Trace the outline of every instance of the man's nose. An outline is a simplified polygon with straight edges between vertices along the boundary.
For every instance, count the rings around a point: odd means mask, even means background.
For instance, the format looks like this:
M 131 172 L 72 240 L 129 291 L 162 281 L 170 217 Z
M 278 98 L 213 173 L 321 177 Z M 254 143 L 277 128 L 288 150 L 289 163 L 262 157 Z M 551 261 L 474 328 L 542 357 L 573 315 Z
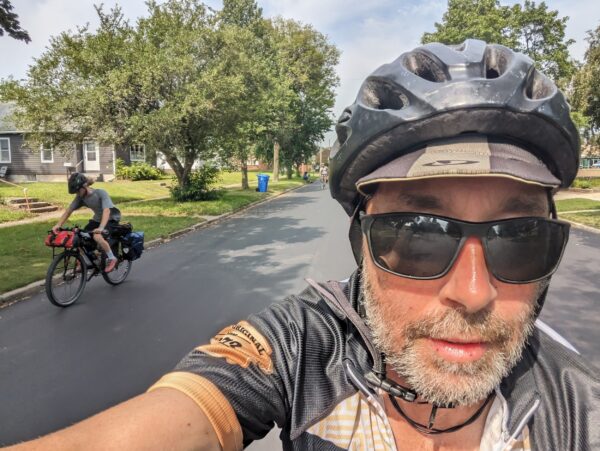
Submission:
M 472 237 L 466 240 L 453 266 L 447 276 L 445 277 L 446 281 L 440 292 L 441 299 L 462 305 L 468 312 L 475 312 L 485 308 L 497 298 L 497 290 L 493 283 L 493 276 L 489 271 L 486 264 L 483 246 L 479 239 Z

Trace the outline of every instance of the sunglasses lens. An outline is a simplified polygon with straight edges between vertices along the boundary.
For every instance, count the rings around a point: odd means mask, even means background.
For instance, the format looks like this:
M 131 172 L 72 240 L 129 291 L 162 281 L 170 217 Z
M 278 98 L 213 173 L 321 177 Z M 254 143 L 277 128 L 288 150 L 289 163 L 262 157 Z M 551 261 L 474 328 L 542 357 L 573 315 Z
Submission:
M 454 224 L 440 218 L 428 216 L 410 215 L 405 216 L 392 215 L 375 217 L 369 232 L 371 253 L 375 262 L 383 268 L 400 275 L 421 278 L 432 278 L 443 274 L 449 266 L 454 256 L 461 237 L 459 228 Z
M 486 247 L 488 264 L 495 276 L 502 280 L 510 282 L 523 283 L 543 278 L 551 274 L 559 263 L 566 240 L 566 230 L 561 224 L 542 219 L 524 218 L 500 223 L 493 226 L 488 231 Z

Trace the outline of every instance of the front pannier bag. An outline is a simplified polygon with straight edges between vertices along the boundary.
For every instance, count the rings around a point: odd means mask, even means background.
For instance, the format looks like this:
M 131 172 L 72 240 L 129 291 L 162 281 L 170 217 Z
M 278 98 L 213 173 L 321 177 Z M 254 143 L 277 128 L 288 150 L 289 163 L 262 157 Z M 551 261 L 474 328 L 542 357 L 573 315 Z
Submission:
M 74 248 L 78 246 L 78 237 L 76 233 L 72 231 L 62 230 L 64 231 L 60 231 L 56 234 L 51 231 L 48 234 L 45 240 L 45 245 L 51 247 L 63 247 L 69 249 Z
M 125 258 L 132 261 L 138 259 L 142 255 L 144 248 L 144 231 L 138 231 L 136 232 L 130 232 L 125 235 L 122 239 L 122 247 Z

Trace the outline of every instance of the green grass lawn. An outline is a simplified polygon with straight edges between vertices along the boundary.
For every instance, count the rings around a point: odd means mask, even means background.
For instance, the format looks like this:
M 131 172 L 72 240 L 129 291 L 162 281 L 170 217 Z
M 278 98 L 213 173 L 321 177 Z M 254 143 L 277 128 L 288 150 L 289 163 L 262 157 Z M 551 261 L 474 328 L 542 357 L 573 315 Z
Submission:
M 242 176 L 240 171 L 234 172 L 227 172 L 225 171 L 221 173 L 220 185 L 226 186 L 229 185 L 237 185 L 241 187 L 241 182 Z M 248 177 L 249 185 L 253 186 L 257 186 L 258 181 L 257 176 L 259 174 L 265 174 L 270 177 L 269 184 L 271 184 L 273 177 L 273 173 L 269 171 L 248 171 Z M 287 176 L 283 175 L 280 175 L 280 183 L 288 181 Z M 291 180 L 301 180 L 301 177 L 294 176 Z M 313 173 L 313 180 L 315 176 Z
M 23 219 L 35 216 L 26 211 L 13 209 L 2 205 L 0 205 L 0 223 L 8 222 Z
M 557 211 L 560 212 L 570 211 L 585 210 L 591 210 L 600 209 L 600 201 L 590 200 L 592 199 L 574 198 L 570 199 L 556 200 Z
M 205 215 L 214 216 L 232 212 L 244 206 L 273 194 L 295 187 L 300 186 L 304 182 L 300 179 L 296 178 L 291 180 L 284 179 L 277 183 L 269 183 L 268 192 L 264 193 L 257 192 L 253 189 L 248 190 L 234 189 L 229 189 L 224 192 L 222 197 L 216 200 L 208 201 L 184 202 L 178 202 L 172 199 L 153 200 L 122 206 L 121 211 L 125 214 L 162 215 L 173 216 L 201 216 Z
M 117 205 L 124 202 L 167 196 L 169 195 L 168 185 L 172 184 L 170 180 L 144 181 L 124 181 L 120 180 L 111 182 L 98 182 L 93 185 L 94 188 L 100 188 L 106 190 Z M 39 198 L 40 200 L 64 207 L 68 205 L 73 199 L 74 195 L 68 193 L 66 182 L 35 182 L 21 184 L 20 186 L 27 189 L 28 196 L 32 198 Z M 23 189 L 2 184 L 0 187 L 0 198 L 19 197 L 23 197 Z
M 574 188 L 586 188 L 590 189 L 596 188 L 600 188 L 600 177 L 577 177 L 571 186 Z
M 572 213 L 559 216 L 564 219 L 565 219 L 582 224 L 592 227 L 600 229 L 600 211 L 598 212 Z
M 127 202 L 170 196 L 168 187 L 176 182 L 168 178 L 154 181 L 137 181 L 117 180 L 110 182 L 96 182 L 93 186 L 97 188 L 105 189 L 117 205 Z M 34 182 L 21 184 L 19 188 L 0 183 L 0 198 L 23 197 L 23 188 L 27 188 L 28 197 L 35 198 L 64 207 L 70 203 L 74 196 L 68 193 L 66 182 Z M 241 172 L 223 172 L 218 185 L 223 186 L 237 184 L 241 187 Z M 258 171 L 253 171 L 248 174 L 249 185 L 256 187 Z M 280 183 L 290 183 L 285 176 L 280 179 Z M 299 178 L 293 178 L 292 181 L 299 181 Z M 265 173 L 272 177 L 272 173 Z
M 44 240 L 55 221 L 47 221 L 4 228 L 0 229 L 0 242 L 2 242 L 2 250 L 0 254 L 0 293 L 14 289 L 44 278 L 52 256 L 52 250 L 44 245 Z M 144 230 L 146 242 L 201 222 L 200 218 L 186 217 L 175 217 L 139 216 L 129 217 L 125 216 L 123 220 L 132 223 L 135 230 Z M 81 215 L 74 215 L 68 225 L 85 225 L 90 217 Z

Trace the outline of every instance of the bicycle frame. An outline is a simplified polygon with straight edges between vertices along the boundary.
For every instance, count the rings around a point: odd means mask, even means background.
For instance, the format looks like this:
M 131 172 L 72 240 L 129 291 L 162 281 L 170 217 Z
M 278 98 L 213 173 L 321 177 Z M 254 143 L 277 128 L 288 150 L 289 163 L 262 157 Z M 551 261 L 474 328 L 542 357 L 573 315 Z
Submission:
M 97 255 L 94 254 L 94 251 L 99 250 L 97 245 L 94 241 L 95 246 L 93 250 L 90 250 L 85 244 L 94 240 L 90 233 L 79 230 L 76 231 L 78 238 L 78 244 L 76 248 L 70 248 L 52 247 L 52 253 L 53 259 L 56 255 L 57 249 L 60 250 L 60 253 L 67 252 L 83 254 L 89 269 L 90 268 L 94 270 L 87 276 L 86 274 L 86 281 L 89 282 L 92 277 L 96 276 L 102 272 L 102 268 L 96 264 Z M 74 230 L 72 229 L 62 229 L 65 230 Z

